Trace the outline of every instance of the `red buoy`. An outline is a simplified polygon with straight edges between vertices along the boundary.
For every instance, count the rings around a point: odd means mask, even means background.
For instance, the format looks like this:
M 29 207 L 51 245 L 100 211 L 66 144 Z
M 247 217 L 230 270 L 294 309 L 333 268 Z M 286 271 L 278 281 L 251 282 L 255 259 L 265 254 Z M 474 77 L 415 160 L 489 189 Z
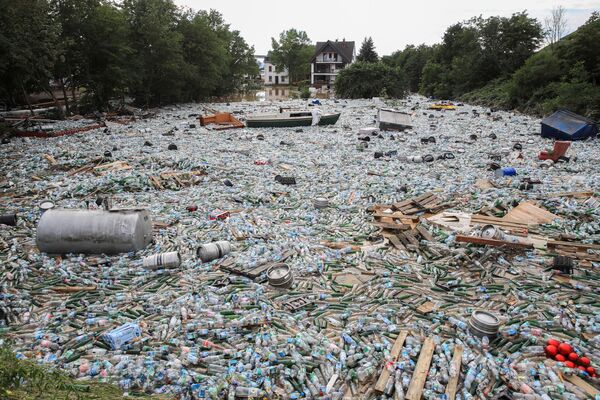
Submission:
M 573 350 L 571 346 L 567 343 L 561 343 L 558 347 L 559 353 L 565 356 L 568 356 Z

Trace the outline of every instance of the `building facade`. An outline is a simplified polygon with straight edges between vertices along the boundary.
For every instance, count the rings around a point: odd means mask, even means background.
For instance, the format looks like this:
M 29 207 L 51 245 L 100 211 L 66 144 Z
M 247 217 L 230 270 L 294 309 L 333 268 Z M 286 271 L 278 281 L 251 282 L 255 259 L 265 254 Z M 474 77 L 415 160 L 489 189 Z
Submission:
M 331 88 L 334 84 L 336 78 L 340 71 L 350 64 L 354 62 L 355 58 L 355 42 L 346 40 L 338 41 L 316 42 L 315 53 L 311 62 L 311 85 L 315 87 L 324 87 Z
M 277 71 L 276 65 L 272 64 L 270 60 L 270 55 L 266 55 L 268 56 L 264 59 L 264 76 L 263 81 L 265 85 L 289 85 L 289 76 L 287 68 L 280 72 Z

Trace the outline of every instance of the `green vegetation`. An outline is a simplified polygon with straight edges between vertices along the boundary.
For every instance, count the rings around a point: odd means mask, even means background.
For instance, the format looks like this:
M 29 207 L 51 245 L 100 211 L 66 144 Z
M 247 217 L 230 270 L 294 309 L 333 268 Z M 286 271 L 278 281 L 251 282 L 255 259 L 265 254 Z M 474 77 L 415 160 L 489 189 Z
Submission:
M 44 400 L 63 399 L 68 400 L 72 399 L 85 400 L 110 400 L 122 397 L 122 390 L 113 385 L 102 383 L 81 383 L 70 378 L 60 371 L 52 370 L 30 361 L 17 359 L 14 353 L 7 347 L 3 345 L 0 349 L 0 398 L 10 400 L 16 400 L 35 399 Z M 135 398 L 150 399 L 150 396 L 136 396 Z M 151 397 L 156 400 L 162 397 Z
M 401 98 L 406 94 L 407 88 L 404 74 L 401 68 L 397 67 L 393 67 L 381 62 L 373 63 L 357 62 L 342 70 L 337 77 L 335 83 L 336 94 L 341 97 L 346 98 L 370 98 L 380 96 L 384 97 Z
M 554 11 L 551 19 L 547 20 L 543 30 L 539 21 L 530 17 L 524 12 L 514 14 L 510 17 L 475 18 L 453 25 L 446 30 L 442 43 L 431 46 L 408 46 L 403 50 L 382 58 L 382 62 L 389 66 L 401 68 L 405 75 L 409 90 L 437 98 L 453 98 L 498 108 L 515 109 L 534 114 L 547 114 L 561 107 L 595 119 L 600 118 L 600 16 L 597 12 L 575 32 L 560 40 L 565 25 L 564 16 L 560 8 Z M 549 45 L 536 52 L 545 36 Z
M 270 53 L 272 63 L 276 66 L 277 71 L 281 72 L 284 68 L 288 69 L 290 83 L 296 83 L 310 78 L 310 62 L 314 52 L 314 47 L 306 32 L 293 29 L 281 32 L 278 40 L 272 37 L 272 50 Z
M 492 82 L 484 87 L 462 96 L 465 101 L 472 101 L 496 107 L 513 108 L 536 114 L 545 114 L 562 107 L 595 119 L 600 119 L 600 15 L 596 12 L 585 24 L 572 34 L 533 55 L 510 77 Z
M 369 63 L 375 63 L 379 61 L 379 57 L 375 49 L 374 43 L 371 37 L 369 37 L 364 39 L 362 44 L 358 55 L 356 59 L 358 61 Z
M 213 10 L 197 12 L 177 7 L 172 0 L 125 0 L 121 2 L 106 0 L 0 0 L 0 101 L 10 106 L 24 103 L 29 92 L 46 92 L 57 101 L 50 82 L 54 82 L 62 89 L 63 97 L 70 91 L 74 99 L 79 91 L 84 93 L 83 103 L 95 109 L 108 109 L 111 100 L 132 96 L 138 104 L 147 106 L 200 99 L 229 93 L 241 87 L 259 72 L 254 57 L 254 49 L 247 44 L 238 31 L 232 30 L 219 13 Z M 67 104 L 67 111 L 75 112 L 75 105 Z

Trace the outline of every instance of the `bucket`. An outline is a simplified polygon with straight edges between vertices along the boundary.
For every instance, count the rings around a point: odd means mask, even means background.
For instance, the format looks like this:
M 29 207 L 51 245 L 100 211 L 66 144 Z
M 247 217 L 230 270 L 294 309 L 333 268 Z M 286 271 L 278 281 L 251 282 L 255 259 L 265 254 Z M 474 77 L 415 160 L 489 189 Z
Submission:
M 46 212 L 46 211 L 54 208 L 55 206 L 54 202 L 53 202 L 50 200 L 45 200 L 40 203 L 39 208 L 40 208 L 42 213 Z
M 486 311 L 480 310 L 475 310 L 472 314 L 468 324 L 469 326 L 469 331 L 473 334 L 481 338 L 485 336 L 489 338 L 495 337 L 497 334 L 499 329 L 500 323 L 499 319 L 494 315 Z
M 219 241 L 215 242 L 201 245 L 197 250 L 197 254 L 198 258 L 200 258 L 202 262 L 206 263 L 223 257 L 231 252 L 231 244 L 227 241 Z
M 271 266 L 267 271 L 267 276 L 270 285 L 275 287 L 282 288 L 288 288 L 292 285 L 293 281 L 293 275 L 291 269 L 287 264 L 282 263 L 278 263 Z
M 170 268 L 174 268 L 178 267 L 181 263 L 181 258 L 179 252 L 168 252 L 166 253 L 161 253 L 146 257 L 143 260 L 143 264 L 144 268 L 153 269 Z
M 4 225 L 15 226 L 16 226 L 17 222 L 17 218 L 16 214 L 6 214 L 4 215 L 0 215 L 0 224 Z

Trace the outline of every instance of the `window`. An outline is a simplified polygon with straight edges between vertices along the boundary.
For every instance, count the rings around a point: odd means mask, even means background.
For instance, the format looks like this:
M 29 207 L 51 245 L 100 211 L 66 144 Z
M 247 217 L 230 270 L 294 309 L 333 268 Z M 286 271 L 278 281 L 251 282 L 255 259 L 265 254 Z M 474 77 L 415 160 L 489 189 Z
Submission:
M 270 79 L 268 79 L 270 83 L 271 81 L 272 83 L 272 76 L 267 77 Z
M 270 64 L 269 68 L 269 72 L 272 72 L 272 67 Z
M 285 76 L 282 76 L 281 78 L 281 82 L 285 82 L 285 78 L 286 80 Z

